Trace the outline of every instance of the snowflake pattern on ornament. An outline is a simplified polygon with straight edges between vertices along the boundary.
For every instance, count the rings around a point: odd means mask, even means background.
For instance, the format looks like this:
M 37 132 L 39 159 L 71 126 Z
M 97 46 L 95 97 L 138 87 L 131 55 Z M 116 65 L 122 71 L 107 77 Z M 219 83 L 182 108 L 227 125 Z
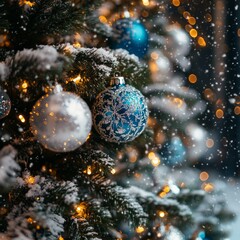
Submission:
M 98 95 L 94 106 L 93 113 L 93 120 L 95 128 L 102 138 L 110 142 L 114 142 L 118 143 L 131 141 L 141 134 L 145 128 L 147 122 L 148 114 L 148 110 L 146 102 L 144 97 L 140 91 L 129 85 L 121 84 L 117 84 L 113 86 L 108 88 L 102 92 Z

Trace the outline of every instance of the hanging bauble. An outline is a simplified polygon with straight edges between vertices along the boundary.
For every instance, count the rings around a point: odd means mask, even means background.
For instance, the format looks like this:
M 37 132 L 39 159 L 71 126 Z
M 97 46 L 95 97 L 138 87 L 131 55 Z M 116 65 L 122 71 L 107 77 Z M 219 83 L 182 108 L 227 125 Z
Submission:
M 11 107 L 11 102 L 9 97 L 7 93 L 5 92 L 0 88 L 0 119 L 4 118 L 5 117 L 10 113 Z
M 178 137 L 174 137 L 170 139 L 170 140 L 163 144 L 163 145 L 159 152 L 162 160 L 165 164 L 170 165 L 175 165 L 180 164 L 185 160 L 186 154 L 186 150 L 181 139 Z
M 187 137 L 188 135 L 187 141 L 187 145 L 186 143 L 188 150 L 188 158 L 191 160 L 196 160 L 205 155 L 208 149 L 206 143 L 207 143 L 208 135 L 207 131 L 202 127 L 195 123 L 192 123 L 188 124 L 185 130 Z
M 32 133 L 36 136 L 37 140 L 46 148 L 53 151 L 58 152 L 66 152 L 75 150 L 85 142 L 88 136 L 92 126 L 91 113 L 87 104 L 81 98 L 74 94 L 70 92 L 66 92 L 56 89 L 53 92 L 42 97 L 41 99 L 37 101 L 32 110 L 30 120 L 31 129 Z
M 104 140 L 111 142 L 121 143 L 131 141 L 141 134 L 145 128 L 147 122 L 148 116 L 148 110 L 146 102 L 144 97 L 140 91 L 129 85 L 126 85 L 123 77 L 114 77 L 111 82 L 111 86 L 106 89 L 99 94 L 96 99 L 93 109 L 93 121 L 95 128 Z
M 148 42 L 148 32 L 145 27 L 139 20 L 135 20 L 128 18 L 123 18 L 125 19 L 120 19 L 116 21 L 113 25 L 113 35 L 110 39 L 110 47 L 113 49 L 117 49 L 121 48 L 127 50 L 130 54 L 134 54 L 139 57 L 142 58 L 147 52 L 149 43 Z
M 170 57 L 171 57 L 174 59 L 180 56 L 185 56 L 189 54 L 191 47 L 191 43 L 190 38 L 186 32 L 182 29 L 177 26 L 172 25 L 168 30 L 167 28 L 166 47 L 166 53 L 168 53 Z
M 163 240 L 185 240 L 185 238 L 183 234 L 176 228 L 172 226 L 166 231 L 166 232 L 163 238 Z

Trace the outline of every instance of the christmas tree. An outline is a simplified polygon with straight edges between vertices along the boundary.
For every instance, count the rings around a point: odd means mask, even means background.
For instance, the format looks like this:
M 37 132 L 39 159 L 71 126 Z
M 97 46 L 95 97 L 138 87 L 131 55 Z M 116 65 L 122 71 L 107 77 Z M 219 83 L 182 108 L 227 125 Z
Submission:
M 208 181 L 209 173 L 186 167 L 205 154 L 207 147 L 211 142 L 205 129 L 197 123 L 196 117 L 204 111 L 205 105 L 197 92 L 184 86 L 184 78 L 180 75 L 190 68 L 189 54 L 191 47 L 190 37 L 195 35 L 194 28 L 189 30 L 190 36 L 177 24 L 170 24 L 168 17 L 168 2 L 141 0 L 128 1 L 42 0 L 29 1 L 23 0 L 0 0 L 0 63 L 1 97 L 0 108 L 1 130 L 0 173 L 0 239 L 28 240 L 39 239 L 55 240 L 112 239 L 157 239 L 172 240 L 189 239 L 202 240 L 207 239 L 216 240 L 225 239 L 228 233 L 225 223 L 233 219 L 233 215 L 228 209 L 221 191 L 220 182 L 213 183 Z M 204 38 L 198 38 L 198 43 L 203 46 L 206 44 Z M 195 82 L 195 76 L 191 75 L 190 80 Z

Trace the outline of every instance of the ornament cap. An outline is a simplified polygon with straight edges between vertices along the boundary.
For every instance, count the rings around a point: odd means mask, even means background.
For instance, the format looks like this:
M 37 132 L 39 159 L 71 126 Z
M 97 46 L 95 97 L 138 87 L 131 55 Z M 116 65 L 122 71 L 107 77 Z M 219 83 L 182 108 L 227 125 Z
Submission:
M 120 74 L 116 73 L 114 77 L 112 77 L 110 82 L 110 86 L 123 85 L 125 84 L 125 80 L 124 77 L 118 75 Z

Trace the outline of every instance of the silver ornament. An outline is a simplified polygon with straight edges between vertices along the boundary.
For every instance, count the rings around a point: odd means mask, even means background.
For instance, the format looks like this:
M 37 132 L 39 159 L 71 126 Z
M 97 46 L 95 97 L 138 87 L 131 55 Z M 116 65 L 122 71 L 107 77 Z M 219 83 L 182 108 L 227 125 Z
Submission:
M 11 107 L 11 102 L 9 96 L 4 91 L 0 89 L 0 119 L 4 118 L 5 117 L 10 113 Z
M 87 104 L 79 97 L 73 93 L 67 92 L 61 91 L 63 92 L 57 92 L 45 95 L 41 99 L 37 101 L 32 110 L 30 120 L 31 130 L 41 144 L 46 148 L 53 151 L 58 152 L 66 152 L 75 150 L 85 142 L 91 130 L 92 123 L 91 116 L 91 112 Z
M 185 56 L 190 53 L 191 45 L 190 38 L 186 32 L 182 29 L 176 26 L 171 26 L 167 31 L 168 35 L 166 38 L 166 52 L 170 53 L 170 56 L 174 59 L 180 56 Z
M 183 234 L 176 228 L 172 226 L 171 226 L 164 236 L 163 240 L 185 240 L 185 238 Z

